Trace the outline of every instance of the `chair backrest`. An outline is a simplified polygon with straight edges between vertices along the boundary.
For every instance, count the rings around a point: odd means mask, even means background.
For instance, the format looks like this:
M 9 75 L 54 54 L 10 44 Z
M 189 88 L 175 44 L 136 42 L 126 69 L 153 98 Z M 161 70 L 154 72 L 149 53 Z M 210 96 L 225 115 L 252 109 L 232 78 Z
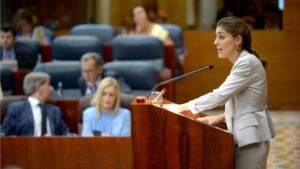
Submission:
M 53 58 L 56 60 L 75 60 L 79 61 L 82 55 L 88 52 L 96 52 L 100 54 L 102 54 L 103 48 L 103 43 L 99 38 L 90 36 L 83 36 L 85 35 L 78 36 L 72 35 L 68 35 L 66 36 L 62 36 L 55 38 L 53 42 L 52 47 Z
M 72 28 L 70 32 L 71 35 L 89 35 L 94 36 L 99 38 L 105 43 L 111 43 L 113 39 L 116 35 L 116 31 L 111 25 L 105 24 L 80 24 L 82 25 L 77 25 Z
M 0 115 L 1 113 L 1 125 L 3 120 L 3 119 L 7 111 L 8 105 L 13 102 L 24 100 L 26 99 L 26 96 L 24 95 L 16 95 L 12 96 L 8 96 L 1 99 L 1 105 L 0 103 L 1 110 Z
M 1 66 L 0 69 L 1 67 L 1 86 L 3 93 L 4 96 L 7 96 L 12 94 L 13 86 L 13 74 L 10 68 L 5 67 Z
M 51 42 L 52 42 L 55 36 L 53 32 L 50 28 L 44 27 L 44 32 L 46 37 L 50 39 L 47 39 Z
M 81 75 L 80 61 L 54 61 L 52 62 L 42 63 L 37 65 L 34 69 L 33 71 L 38 72 L 45 72 L 49 74 L 51 78 L 51 85 L 54 87 L 55 91 L 53 94 L 53 98 L 58 98 L 62 97 L 57 95 L 57 91 L 59 82 L 61 82 L 63 91 L 64 92 L 63 94 L 64 98 L 78 98 L 82 96 L 78 87 L 78 79 Z
M 162 42 L 162 41 L 157 38 L 151 36 L 143 35 L 122 35 L 124 36 L 119 36 L 114 39 L 112 43 L 112 52 L 113 60 L 116 61 L 142 61 L 150 63 L 158 70 L 161 70 L 164 66 L 164 46 Z
M 178 26 L 173 24 L 161 24 L 161 26 L 167 30 L 168 30 L 170 38 L 172 39 L 175 44 L 176 48 L 176 55 L 178 56 L 182 54 L 184 54 L 184 44 L 183 33 L 182 29 Z
M 143 95 L 147 94 L 158 81 L 158 71 L 149 63 L 141 61 L 114 61 L 104 64 L 104 67 L 103 65 L 104 70 L 111 70 L 117 72 L 131 88 L 133 93 L 134 94 L 139 95 Z
M 16 43 L 16 45 L 28 48 L 33 52 L 33 55 L 37 57 L 41 52 L 41 48 L 39 43 L 36 41 L 32 39 L 26 38 L 18 37 Z

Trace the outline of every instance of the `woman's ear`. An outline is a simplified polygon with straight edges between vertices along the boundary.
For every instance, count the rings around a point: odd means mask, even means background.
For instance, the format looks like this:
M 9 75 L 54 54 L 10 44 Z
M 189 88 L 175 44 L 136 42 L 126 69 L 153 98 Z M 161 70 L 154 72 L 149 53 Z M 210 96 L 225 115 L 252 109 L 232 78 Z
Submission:
M 236 46 L 241 46 L 242 44 L 242 42 L 243 40 L 241 35 L 239 35 L 235 37 L 235 41 L 236 45 L 235 43 Z

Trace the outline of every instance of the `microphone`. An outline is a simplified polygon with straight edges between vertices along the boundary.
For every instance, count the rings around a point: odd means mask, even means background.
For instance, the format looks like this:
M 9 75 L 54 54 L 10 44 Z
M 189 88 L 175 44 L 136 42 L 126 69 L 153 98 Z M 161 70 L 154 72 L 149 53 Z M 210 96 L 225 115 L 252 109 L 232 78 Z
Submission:
M 180 80 L 186 77 L 197 73 L 200 72 L 207 70 L 213 69 L 213 65 L 208 65 L 208 66 L 201 68 L 185 74 L 169 79 L 161 82 L 156 85 L 151 89 L 150 93 L 156 89 L 161 86 L 175 81 Z

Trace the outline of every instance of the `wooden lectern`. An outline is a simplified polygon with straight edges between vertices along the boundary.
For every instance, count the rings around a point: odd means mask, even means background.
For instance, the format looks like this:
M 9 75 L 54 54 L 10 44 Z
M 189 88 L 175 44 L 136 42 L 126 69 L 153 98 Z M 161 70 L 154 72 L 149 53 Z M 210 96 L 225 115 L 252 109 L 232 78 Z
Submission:
M 174 113 L 156 105 L 132 102 L 132 135 L 133 157 L 133 165 L 135 169 L 233 169 L 233 152 L 234 148 L 233 139 L 233 135 L 226 131 L 220 128 L 202 123 L 190 117 Z

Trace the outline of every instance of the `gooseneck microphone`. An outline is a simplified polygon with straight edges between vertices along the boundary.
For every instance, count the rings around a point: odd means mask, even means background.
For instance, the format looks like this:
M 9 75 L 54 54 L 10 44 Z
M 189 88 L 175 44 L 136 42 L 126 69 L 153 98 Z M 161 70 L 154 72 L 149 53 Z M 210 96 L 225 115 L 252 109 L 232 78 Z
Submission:
M 180 80 L 186 77 L 197 73 L 200 72 L 207 70 L 209 70 L 213 69 L 213 65 L 208 65 L 208 66 L 201 68 L 185 74 L 169 79 L 161 82 L 156 85 L 151 89 L 150 93 L 156 89 L 161 86 L 175 81 Z

